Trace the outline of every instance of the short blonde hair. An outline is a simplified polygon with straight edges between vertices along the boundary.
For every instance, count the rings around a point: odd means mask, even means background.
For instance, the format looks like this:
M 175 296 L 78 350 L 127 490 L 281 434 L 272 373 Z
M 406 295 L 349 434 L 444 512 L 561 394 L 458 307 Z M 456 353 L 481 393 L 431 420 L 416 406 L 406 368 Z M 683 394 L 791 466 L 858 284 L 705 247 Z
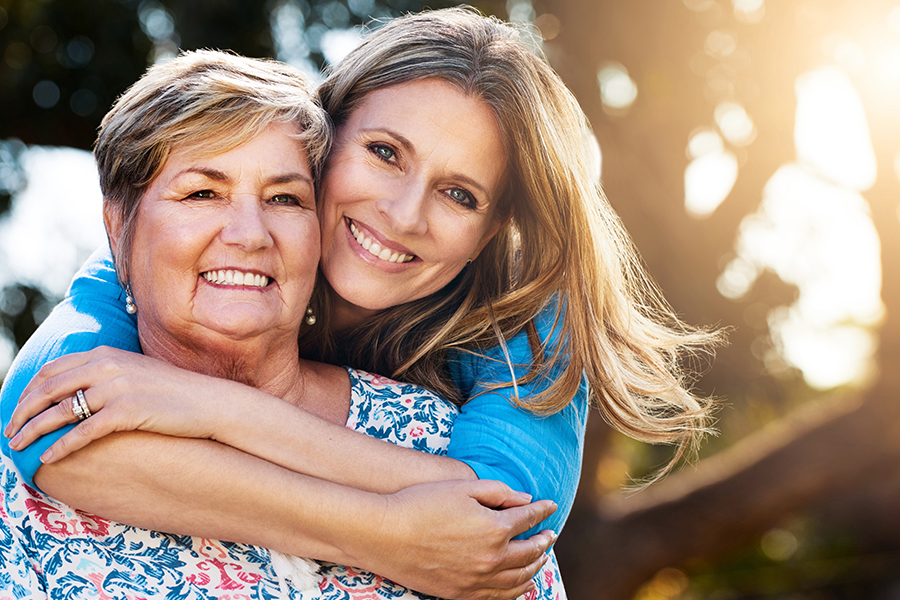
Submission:
M 575 97 L 545 60 L 522 42 L 518 28 L 465 7 L 420 13 L 396 19 L 372 33 L 336 67 L 319 88 L 321 102 L 339 128 L 367 94 L 381 88 L 436 77 L 484 101 L 493 109 L 503 137 L 510 168 L 506 191 L 498 207 L 499 219 L 512 215 L 511 221 L 447 287 L 428 297 L 383 311 L 352 332 L 339 332 L 329 347 L 327 322 L 318 325 L 317 345 L 325 340 L 324 356 L 427 386 L 458 402 L 464 401 L 450 380 L 445 366 L 450 349 L 479 353 L 525 330 L 529 336 L 534 361 L 524 381 L 546 377 L 554 382 L 543 392 L 519 403 L 538 414 L 559 411 L 571 401 L 586 375 L 594 404 L 614 427 L 640 440 L 679 444 L 677 456 L 708 427 L 709 403 L 691 394 L 678 363 L 683 351 L 705 348 L 718 336 L 684 326 L 672 313 L 648 278 L 619 219 L 600 189 L 590 126 Z M 535 316 L 550 304 L 556 307 L 556 342 L 542 347 L 534 323 Z
M 203 50 L 183 53 L 171 61 L 153 66 L 118 99 L 102 121 L 94 150 L 105 207 L 115 210 L 122 224 L 116 263 L 119 278 L 124 282 L 127 278 L 135 218 L 142 195 L 162 169 L 172 150 L 194 147 L 208 155 L 229 151 L 252 139 L 273 123 L 294 123 L 297 127 L 297 137 L 305 146 L 314 176 L 318 176 L 331 144 L 332 130 L 328 117 L 315 102 L 311 82 L 299 70 L 277 61 L 248 58 L 220 51 Z

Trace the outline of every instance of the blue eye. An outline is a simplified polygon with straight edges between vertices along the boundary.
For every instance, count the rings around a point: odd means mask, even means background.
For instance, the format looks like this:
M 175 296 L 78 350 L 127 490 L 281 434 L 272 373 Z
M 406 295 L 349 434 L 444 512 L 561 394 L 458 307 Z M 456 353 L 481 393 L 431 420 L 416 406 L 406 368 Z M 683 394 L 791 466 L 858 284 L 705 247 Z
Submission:
M 451 199 L 460 204 L 472 208 L 474 208 L 476 204 L 476 200 L 466 191 L 460 188 L 452 188 L 447 193 Z

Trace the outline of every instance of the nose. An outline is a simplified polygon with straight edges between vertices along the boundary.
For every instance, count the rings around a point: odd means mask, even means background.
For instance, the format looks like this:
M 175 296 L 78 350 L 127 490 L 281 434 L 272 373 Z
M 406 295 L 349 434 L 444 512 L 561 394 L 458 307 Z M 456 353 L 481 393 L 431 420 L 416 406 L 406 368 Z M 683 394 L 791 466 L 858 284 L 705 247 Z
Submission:
M 392 189 L 388 195 L 383 196 L 376 202 L 376 206 L 380 213 L 384 215 L 389 225 L 395 233 L 407 235 L 421 235 L 425 233 L 428 227 L 426 215 L 428 196 L 428 189 L 420 184 L 406 183 Z
M 226 217 L 227 221 L 221 231 L 220 238 L 226 244 L 238 247 L 244 251 L 250 253 L 270 247 L 273 243 L 273 239 L 269 230 L 261 201 L 257 196 L 242 196 L 232 198 Z

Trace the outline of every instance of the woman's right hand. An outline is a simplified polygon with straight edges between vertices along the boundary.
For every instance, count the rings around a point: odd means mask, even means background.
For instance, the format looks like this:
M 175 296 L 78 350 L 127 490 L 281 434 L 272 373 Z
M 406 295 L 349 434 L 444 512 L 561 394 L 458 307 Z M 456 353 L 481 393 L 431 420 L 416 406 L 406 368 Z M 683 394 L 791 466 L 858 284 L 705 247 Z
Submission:
M 473 481 L 448 481 L 415 485 L 388 496 L 385 516 L 376 538 L 362 537 L 360 552 L 367 559 L 362 566 L 418 591 L 443 598 L 474 600 L 515 598 L 533 589 L 531 579 L 548 560 L 546 552 L 558 538 L 552 530 L 545 530 L 526 540 L 512 540 L 514 536 L 523 533 L 552 514 L 557 509 L 554 502 L 547 500 L 530 503 L 530 498 L 498 481 L 477 480 Z
M 11 438 L 10 448 L 21 451 L 39 437 L 71 423 L 78 423 L 76 427 L 54 443 L 42 457 L 44 463 L 54 462 L 98 439 L 116 431 L 140 430 L 181 437 L 211 438 L 216 428 L 216 401 L 232 382 L 183 370 L 153 358 L 108 347 L 100 347 L 89 351 L 63 356 L 44 365 L 25 389 L 4 433 Z M 93 415 L 79 423 L 73 411 L 72 398 L 80 388 Z

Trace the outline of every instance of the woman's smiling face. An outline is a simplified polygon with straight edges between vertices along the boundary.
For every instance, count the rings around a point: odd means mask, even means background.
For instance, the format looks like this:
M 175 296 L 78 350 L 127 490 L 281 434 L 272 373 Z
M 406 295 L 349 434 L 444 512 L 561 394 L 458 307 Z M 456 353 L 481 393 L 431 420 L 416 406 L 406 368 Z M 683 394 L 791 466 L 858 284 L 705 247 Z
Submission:
M 492 110 L 481 98 L 467 96 L 451 84 L 433 78 L 384 88 L 368 94 L 339 129 L 323 178 L 321 193 L 322 252 L 321 269 L 338 296 L 335 324 L 338 328 L 359 323 L 373 312 L 427 296 L 445 286 L 478 254 L 503 224 L 503 218 L 496 218 L 496 205 L 504 189 L 507 160 L 499 128 Z
M 296 337 L 314 281 L 320 246 L 318 222 L 315 209 L 313 181 L 304 148 L 293 136 L 297 128 L 289 124 L 273 124 L 257 137 L 227 152 L 205 156 L 202 144 L 173 152 L 141 199 L 135 226 L 129 277 L 136 303 L 142 340 L 148 339 L 226 352 L 235 342 L 281 335 Z

